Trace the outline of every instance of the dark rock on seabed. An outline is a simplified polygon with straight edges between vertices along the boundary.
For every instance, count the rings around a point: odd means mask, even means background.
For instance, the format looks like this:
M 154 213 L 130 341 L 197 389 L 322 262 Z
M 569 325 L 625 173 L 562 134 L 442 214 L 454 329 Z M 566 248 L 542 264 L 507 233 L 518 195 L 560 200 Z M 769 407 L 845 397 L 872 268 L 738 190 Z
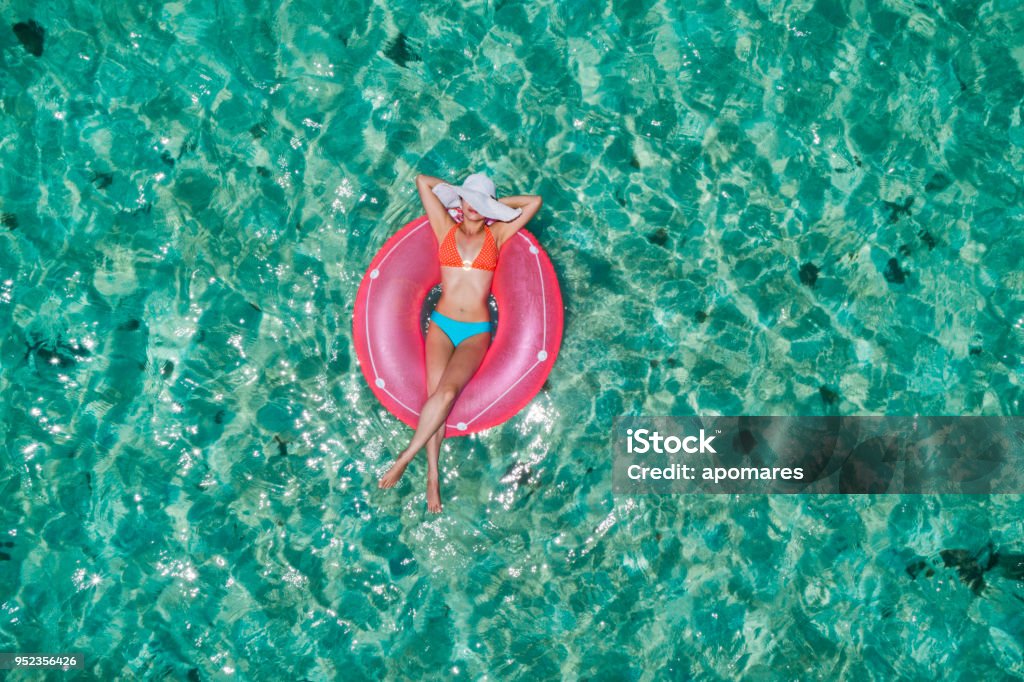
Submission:
M 962 583 L 968 586 L 976 595 L 980 595 L 986 587 L 985 576 L 991 574 L 1015 581 L 1024 582 L 1024 553 L 996 551 L 991 542 L 980 550 L 974 551 L 963 549 L 946 549 L 939 552 L 943 567 L 955 569 Z M 930 562 L 919 556 L 906 565 L 906 571 L 915 581 L 919 576 L 930 577 L 935 573 Z
M 823 386 L 819 387 L 819 392 L 824 403 L 831 405 L 834 404 L 838 401 L 839 397 L 838 393 L 827 386 Z
M 43 53 L 44 47 L 45 29 L 32 19 L 27 22 L 18 22 L 13 25 L 13 30 L 17 38 L 27 52 L 36 57 L 41 57 Z
M 800 267 L 799 275 L 801 283 L 810 287 L 814 286 L 818 278 L 820 271 L 818 267 L 812 263 L 805 263 Z
M 935 173 L 925 186 L 925 192 L 936 192 L 941 191 L 950 185 L 951 181 L 948 177 L 941 173 Z
M 647 235 L 647 238 L 649 242 L 655 245 L 664 247 L 668 241 L 668 234 L 666 228 L 659 228 L 658 230 Z
M 883 203 L 890 212 L 888 222 L 893 223 L 897 222 L 901 216 L 910 215 L 910 209 L 914 202 L 914 197 L 908 197 L 902 202 L 895 202 L 883 201 Z
M 388 45 L 385 51 L 385 55 L 399 66 L 404 68 L 408 62 L 420 61 L 420 56 L 410 48 L 409 42 L 404 33 L 399 33 L 398 37 Z
M 890 258 L 883 273 L 886 280 L 891 283 L 900 284 L 904 283 L 908 273 L 902 269 L 897 259 L 895 258 Z

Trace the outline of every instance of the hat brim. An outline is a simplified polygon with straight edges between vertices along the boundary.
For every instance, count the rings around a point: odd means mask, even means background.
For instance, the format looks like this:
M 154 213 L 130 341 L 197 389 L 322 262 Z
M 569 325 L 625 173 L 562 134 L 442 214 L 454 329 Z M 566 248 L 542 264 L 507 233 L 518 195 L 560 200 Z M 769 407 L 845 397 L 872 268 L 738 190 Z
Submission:
M 438 184 L 432 189 L 447 209 L 460 207 L 461 199 L 465 199 L 479 214 L 491 219 L 506 222 L 513 220 L 521 215 L 522 209 L 510 207 L 485 194 L 473 190 L 446 184 Z

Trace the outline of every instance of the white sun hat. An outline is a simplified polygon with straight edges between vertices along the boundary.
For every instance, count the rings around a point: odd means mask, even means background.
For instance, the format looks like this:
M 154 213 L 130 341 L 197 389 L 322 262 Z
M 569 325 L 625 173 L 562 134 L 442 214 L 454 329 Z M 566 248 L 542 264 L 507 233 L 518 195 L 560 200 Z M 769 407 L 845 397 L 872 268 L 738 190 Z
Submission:
M 474 173 L 467 177 L 461 186 L 455 186 L 444 183 L 436 185 L 433 189 L 435 194 L 447 208 L 458 208 L 460 204 L 460 199 L 464 199 L 479 213 L 485 217 L 500 221 L 507 222 L 517 218 L 523 211 L 519 208 L 513 208 L 496 200 L 496 189 L 492 180 L 482 173 Z

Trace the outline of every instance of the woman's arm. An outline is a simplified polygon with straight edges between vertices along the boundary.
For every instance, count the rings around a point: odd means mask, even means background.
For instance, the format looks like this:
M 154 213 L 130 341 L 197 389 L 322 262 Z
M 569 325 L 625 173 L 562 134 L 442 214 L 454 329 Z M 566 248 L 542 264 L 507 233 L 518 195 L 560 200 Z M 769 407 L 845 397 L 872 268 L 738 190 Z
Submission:
M 514 208 L 523 208 L 525 212 L 527 206 L 536 202 L 538 209 L 542 202 L 540 195 L 518 195 L 516 196 L 506 196 L 499 199 L 500 202 Z
M 531 220 L 542 206 L 542 198 L 538 195 L 519 195 L 503 197 L 497 200 L 513 208 L 522 209 L 521 215 L 509 222 L 496 222 L 492 227 L 496 232 L 498 248 Z
M 436 236 L 440 242 L 453 224 L 454 226 L 454 221 L 438 197 L 434 194 L 433 189 L 436 185 L 445 183 L 442 179 L 431 176 L 421 174 L 416 176 L 416 184 L 422 204 Z

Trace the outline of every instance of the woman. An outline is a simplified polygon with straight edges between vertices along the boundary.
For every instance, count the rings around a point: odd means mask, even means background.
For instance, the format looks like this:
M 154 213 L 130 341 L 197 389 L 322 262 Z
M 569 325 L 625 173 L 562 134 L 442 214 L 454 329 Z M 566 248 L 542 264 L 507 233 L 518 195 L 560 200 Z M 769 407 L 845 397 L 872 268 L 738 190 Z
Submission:
M 416 182 L 421 201 L 439 244 L 438 257 L 440 262 L 442 294 L 431 317 L 425 344 L 426 375 L 428 397 L 421 410 L 417 426 L 410 443 L 379 481 L 379 488 L 390 488 L 397 484 L 409 463 L 424 445 L 427 452 L 427 505 L 431 512 L 441 512 L 438 461 L 446 420 L 459 394 L 479 367 L 490 344 L 491 328 L 488 301 L 492 281 L 502 246 L 537 213 L 543 203 L 540 196 L 530 195 L 496 198 L 494 183 L 484 174 L 477 173 L 469 176 L 461 186 L 452 186 L 435 177 L 418 174 Z M 446 209 L 461 206 L 463 222 L 456 223 Z M 487 226 L 488 219 L 496 221 Z

